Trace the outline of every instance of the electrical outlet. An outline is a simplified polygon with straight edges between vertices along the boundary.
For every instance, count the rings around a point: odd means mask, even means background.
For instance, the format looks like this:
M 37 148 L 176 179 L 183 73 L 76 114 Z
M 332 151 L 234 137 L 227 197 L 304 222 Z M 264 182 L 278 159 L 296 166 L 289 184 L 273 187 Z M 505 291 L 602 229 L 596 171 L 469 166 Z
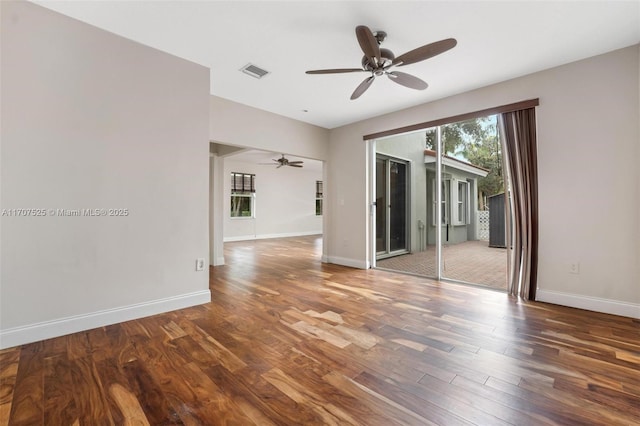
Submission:
M 205 259 L 203 258 L 197 258 L 196 261 L 196 271 L 203 271 L 205 266 Z
M 579 274 L 580 272 L 580 263 L 578 262 L 574 262 L 576 263 L 570 263 L 568 272 L 572 274 Z

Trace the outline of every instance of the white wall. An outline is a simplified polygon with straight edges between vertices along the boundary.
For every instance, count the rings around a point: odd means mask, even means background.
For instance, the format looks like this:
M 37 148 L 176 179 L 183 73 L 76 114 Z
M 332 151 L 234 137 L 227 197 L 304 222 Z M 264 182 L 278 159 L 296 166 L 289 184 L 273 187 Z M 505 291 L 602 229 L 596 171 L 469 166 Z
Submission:
M 317 160 L 326 160 L 328 153 L 328 130 L 323 128 L 265 111 L 215 96 L 210 96 L 210 140 L 225 144 L 304 157 Z
M 328 257 L 337 263 L 367 266 L 369 257 L 369 225 L 367 181 L 369 173 L 363 135 L 533 98 L 541 99 L 537 111 L 539 168 L 540 234 L 538 292 L 540 299 L 589 309 L 640 317 L 640 193 L 637 188 L 640 184 L 639 73 L 639 45 L 602 55 L 361 122 L 331 130 L 328 166 L 331 227 L 325 231 L 329 238 Z M 568 269 L 571 262 L 581 262 L 580 275 L 569 274 Z
M 316 181 L 322 180 L 322 173 L 301 168 L 285 167 L 279 168 L 240 161 L 233 161 L 233 157 L 226 157 L 225 162 L 224 205 L 224 241 L 232 241 L 322 234 L 322 216 L 315 216 L 315 197 Z M 230 176 L 232 172 L 255 174 L 256 178 L 255 184 L 256 188 L 255 200 L 256 218 L 230 218 Z
M 195 258 L 207 258 L 209 75 L 208 69 L 138 44 L 27 2 L 1 2 L 2 13 L 1 44 L 1 209 L 37 208 L 47 211 L 46 217 L 15 217 L 4 215 L 1 219 L 0 346 L 6 347 L 209 301 L 208 272 L 195 272 Z M 127 217 L 53 217 L 48 210 L 85 208 L 127 208 Z

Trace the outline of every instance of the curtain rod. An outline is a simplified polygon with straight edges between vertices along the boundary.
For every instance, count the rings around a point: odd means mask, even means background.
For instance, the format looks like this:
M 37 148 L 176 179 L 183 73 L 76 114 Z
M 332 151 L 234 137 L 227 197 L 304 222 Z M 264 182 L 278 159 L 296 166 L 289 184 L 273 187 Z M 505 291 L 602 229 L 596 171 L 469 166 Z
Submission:
M 437 126 L 471 119 L 491 115 L 531 108 L 535 107 L 539 105 L 539 98 L 527 100 L 481 110 L 462 114 L 425 122 L 371 134 L 363 136 L 363 140 L 369 140 L 425 129 Z

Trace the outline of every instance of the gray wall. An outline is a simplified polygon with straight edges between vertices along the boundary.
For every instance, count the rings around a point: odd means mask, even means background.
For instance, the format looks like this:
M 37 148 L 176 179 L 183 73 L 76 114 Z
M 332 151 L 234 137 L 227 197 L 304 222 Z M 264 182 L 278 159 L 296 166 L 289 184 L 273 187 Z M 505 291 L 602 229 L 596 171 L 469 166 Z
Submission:
M 1 223 L 0 346 L 4 347 L 209 301 L 208 271 L 195 272 L 195 258 L 207 258 L 209 77 L 208 69 L 141 45 L 27 2 L 1 2 L 2 21 L 1 32 L 1 209 L 35 208 L 40 209 L 127 208 L 127 217 L 22 217 L 2 216 Z

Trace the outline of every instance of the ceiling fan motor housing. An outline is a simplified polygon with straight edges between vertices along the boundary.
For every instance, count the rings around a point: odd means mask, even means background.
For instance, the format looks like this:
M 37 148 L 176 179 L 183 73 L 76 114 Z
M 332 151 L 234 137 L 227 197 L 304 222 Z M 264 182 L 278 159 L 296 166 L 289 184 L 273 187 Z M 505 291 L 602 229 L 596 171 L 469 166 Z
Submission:
M 395 57 L 395 55 L 389 49 L 381 48 L 380 51 L 382 62 L 378 67 L 365 55 L 362 59 L 361 63 L 363 68 L 368 71 L 373 71 L 379 68 L 383 68 L 389 66 Z

